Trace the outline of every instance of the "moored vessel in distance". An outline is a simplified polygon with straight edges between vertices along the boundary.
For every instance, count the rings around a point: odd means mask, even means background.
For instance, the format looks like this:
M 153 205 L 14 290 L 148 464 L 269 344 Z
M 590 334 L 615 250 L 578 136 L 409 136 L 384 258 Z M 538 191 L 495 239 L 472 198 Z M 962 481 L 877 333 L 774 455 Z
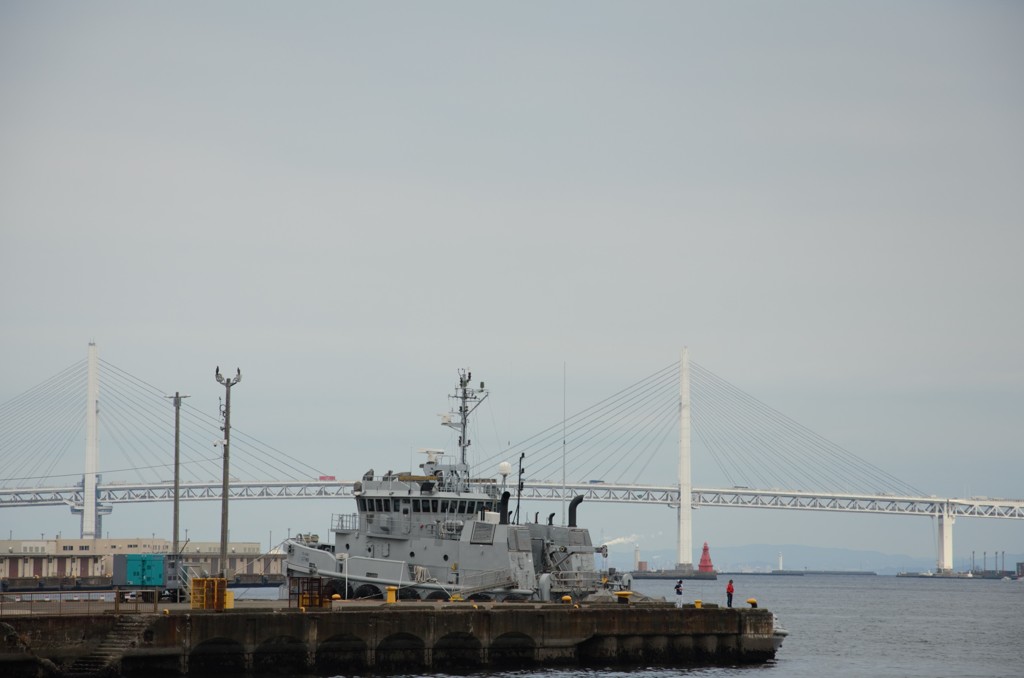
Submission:
M 780 576 L 826 575 L 843 576 L 877 576 L 877 572 L 866 570 L 827 570 L 806 569 L 802 570 L 773 570 L 768 574 Z
M 632 572 L 633 578 L 638 579 L 699 580 L 717 580 L 717 572 L 714 568 L 710 555 L 708 542 L 704 541 L 701 558 L 695 571 L 691 565 L 678 566 L 674 569 L 656 570 L 639 569 Z
M 332 516 L 332 541 L 323 544 L 316 535 L 302 534 L 286 542 L 288 576 L 321 578 L 325 594 L 346 598 L 382 598 L 395 586 L 398 599 L 558 600 L 567 595 L 578 601 L 616 584 L 629 587 L 629 575 L 614 583 L 595 567 L 595 553 L 607 554 L 606 547 L 594 547 L 589 531 L 576 524 L 577 509 L 584 498 L 577 496 L 570 503 L 567 526 L 553 525 L 553 513 L 546 523 L 514 524 L 510 519 L 507 479 L 512 466 L 504 461 L 498 469 L 502 479 L 473 477 L 467 462 L 468 426 L 471 415 L 489 394 L 482 383 L 473 387 L 469 370 L 460 370 L 457 391 L 450 397 L 457 405 L 441 422 L 458 433 L 458 459 L 448 459 L 440 449 L 421 450 L 427 457 L 417 471 L 377 474 L 370 468 L 353 487 L 357 512 Z
M 706 573 L 691 569 L 677 569 L 634 571 L 631 573 L 634 579 L 659 580 L 717 580 L 717 572 Z
M 897 573 L 896 577 L 923 578 L 950 579 L 1005 580 L 1013 580 L 1019 578 L 1017 574 L 1011 571 L 999 571 L 988 570 L 984 571 L 972 571 L 960 572 L 942 571 L 934 572 L 930 571 L 920 572 L 901 572 Z

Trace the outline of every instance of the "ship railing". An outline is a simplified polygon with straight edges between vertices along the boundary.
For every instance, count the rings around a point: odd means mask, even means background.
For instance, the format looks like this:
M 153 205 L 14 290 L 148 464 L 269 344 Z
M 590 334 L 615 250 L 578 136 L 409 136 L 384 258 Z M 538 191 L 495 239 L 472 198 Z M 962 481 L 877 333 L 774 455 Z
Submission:
M 551 573 L 551 580 L 552 590 L 563 591 L 594 590 L 600 587 L 601 581 L 601 574 L 595 571 L 585 570 L 583 571 L 556 571 Z
M 496 479 L 486 478 L 471 478 L 466 481 L 472 486 L 475 491 L 483 493 L 494 499 L 500 499 L 501 489 Z
M 425 475 L 405 473 L 394 473 L 382 475 L 364 475 L 361 482 L 367 482 L 388 483 L 392 485 L 398 483 L 420 485 L 426 482 L 433 483 L 432 492 L 458 492 L 468 489 L 485 494 L 495 500 L 499 499 L 503 488 L 495 478 L 464 478 L 451 473 L 443 473 L 439 475 Z
M 352 513 L 350 514 L 334 514 L 332 517 L 332 531 L 357 531 L 360 526 L 359 513 Z

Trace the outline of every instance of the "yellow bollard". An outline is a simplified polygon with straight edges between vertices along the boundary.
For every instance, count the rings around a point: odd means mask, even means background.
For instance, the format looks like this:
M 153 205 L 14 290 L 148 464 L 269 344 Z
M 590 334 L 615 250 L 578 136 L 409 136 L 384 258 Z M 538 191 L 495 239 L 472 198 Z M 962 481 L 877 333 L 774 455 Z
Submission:
M 746 602 L 753 608 L 757 608 L 758 606 L 757 600 L 754 598 L 748 598 Z
M 561 602 L 566 603 L 571 603 L 573 598 L 569 595 L 563 595 L 561 598 Z
M 397 595 L 398 587 L 394 586 L 389 586 L 385 588 L 387 592 L 386 603 L 392 604 L 397 602 Z
M 694 607 L 698 609 L 702 609 L 702 600 L 695 600 L 694 603 Z
M 633 591 L 619 591 L 614 594 L 616 596 L 618 604 L 629 604 L 629 597 L 633 595 Z

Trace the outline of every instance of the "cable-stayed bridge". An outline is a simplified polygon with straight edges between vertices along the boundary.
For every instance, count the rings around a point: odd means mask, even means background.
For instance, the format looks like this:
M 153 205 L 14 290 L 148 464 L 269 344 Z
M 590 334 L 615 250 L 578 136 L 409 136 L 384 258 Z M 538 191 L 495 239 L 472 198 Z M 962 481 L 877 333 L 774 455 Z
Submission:
M 948 504 L 953 517 L 1024 518 L 1024 500 L 963 499 L 911 496 L 824 493 L 734 488 L 693 488 L 691 496 L 694 507 L 744 507 L 933 516 L 941 514 Z M 677 506 L 680 494 L 678 486 L 596 484 L 525 482 L 522 499 L 562 501 L 581 494 L 587 501 Z M 229 497 L 233 499 L 331 499 L 352 497 L 353 481 L 240 481 L 231 483 Z M 59 506 L 78 506 L 84 502 L 81 484 L 72 486 L 17 489 L 0 489 L 0 507 Z M 97 498 L 103 505 L 172 501 L 174 489 L 171 481 L 154 483 L 125 483 L 100 485 Z M 181 483 L 178 497 L 188 501 L 221 500 L 222 490 L 221 482 Z
M 694 507 L 739 507 L 930 516 L 939 521 L 938 568 L 952 569 L 952 527 L 957 517 L 1024 519 L 1024 500 L 976 498 L 962 499 L 930 496 L 816 434 L 693 362 L 684 351 L 681 360 L 520 442 L 474 460 L 474 468 L 495 468 L 500 461 L 526 460 L 521 496 L 525 500 L 564 500 L 582 494 L 587 501 L 671 505 L 679 514 L 679 564 L 692 564 L 691 511 Z M 89 357 L 0 406 L 0 507 L 65 505 L 82 514 L 83 534 L 99 535 L 101 518 L 119 504 L 173 501 L 174 483 L 165 479 L 173 472 L 173 417 L 165 392 L 99 358 L 91 345 Z M 354 481 L 338 479 L 237 429 L 231 429 L 232 479 L 227 490 L 231 499 L 350 498 Z M 222 484 L 207 479 L 220 473 L 222 459 L 210 442 L 222 438 L 222 420 L 182 403 L 180 414 L 181 481 L 177 497 L 184 501 L 221 500 Z M 726 481 L 723 488 L 699 488 L 690 483 L 691 455 L 713 463 Z M 651 470 L 678 456 L 678 476 L 667 483 L 662 469 L 658 482 L 650 482 Z M 86 473 L 62 472 L 80 456 L 82 438 L 86 439 Z M 104 439 L 104 466 L 100 468 L 97 439 Z M 564 482 L 567 477 L 599 480 Z

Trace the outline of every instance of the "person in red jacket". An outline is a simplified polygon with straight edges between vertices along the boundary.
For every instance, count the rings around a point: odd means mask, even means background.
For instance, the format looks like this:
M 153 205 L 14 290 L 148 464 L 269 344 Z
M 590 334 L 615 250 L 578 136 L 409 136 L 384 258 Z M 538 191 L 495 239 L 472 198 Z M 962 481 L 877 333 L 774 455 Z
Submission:
M 727 598 L 727 606 L 731 608 L 732 607 L 733 597 L 734 591 L 733 580 L 730 579 L 728 583 L 726 588 Z

